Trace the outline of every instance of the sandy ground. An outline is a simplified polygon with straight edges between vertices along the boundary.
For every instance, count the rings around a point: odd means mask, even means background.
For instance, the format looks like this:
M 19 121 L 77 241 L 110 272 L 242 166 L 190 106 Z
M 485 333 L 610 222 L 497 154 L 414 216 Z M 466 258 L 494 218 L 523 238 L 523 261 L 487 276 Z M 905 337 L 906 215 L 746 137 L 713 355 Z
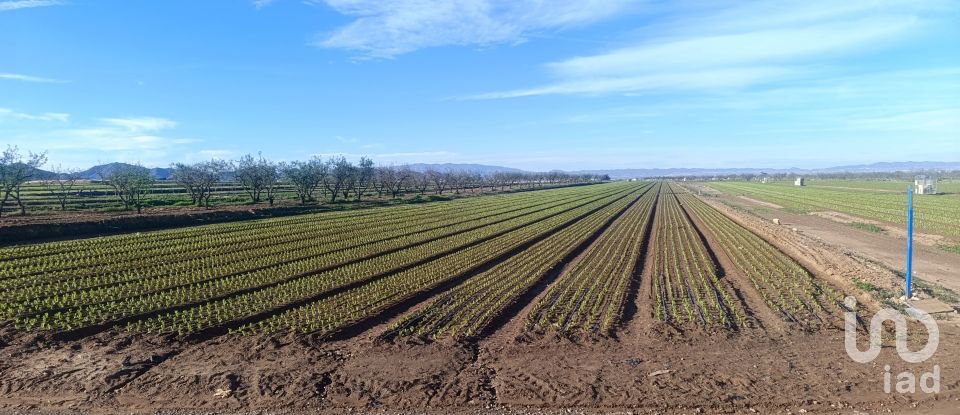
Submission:
M 736 332 L 689 327 L 675 328 L 656 321 L 651 315 L 649 277 L 638 274 L 629 315 L 614 338 L 568 338 L 551 334 L 535 335 L 521 332 L 524 311 L 488 336 L 469 342 L 384 341 L 380 336 L 400 315 L 386 316 L 383 323 L 343 339 L 327 340 L 301 335 L 272 337 L 227 335 L 204 341 L 109 332 L 74 342 L 54 342 L 41 335 L 20 333 L 0 325 L 0 413 L 168 413 L 172 414 L 241 413 L 513 414 L 594 413 L 910 413 L 949 414 L 960 408 L 960 321 L 940 321 L 939 349 L 930 360 L 916 364 L 902 361 L 888 338 L 878 359 L 865 364 L 855 362 L 845 353 L 843 329 L 833 326 L 809 333 L 788 324 L 766 324 Z M 808 230 L 797 232 L 708 199 L 716 207 L 790 255 L 821 278 L 848 292 L 857 292 L 852 282 L 855 277 L 883 286 L 896 286 L 898 276 L 882 265 L 861 259 Z M 884 389 L 885 364 L 894 376 L 906 370 L 918 377 L 939 367 L 940 393 L 886 393 Z M 916 350 L 927 336 L 914 328 L 909 335 Z M 878 307 L 866 294 L 857 293 L 862 304 Z

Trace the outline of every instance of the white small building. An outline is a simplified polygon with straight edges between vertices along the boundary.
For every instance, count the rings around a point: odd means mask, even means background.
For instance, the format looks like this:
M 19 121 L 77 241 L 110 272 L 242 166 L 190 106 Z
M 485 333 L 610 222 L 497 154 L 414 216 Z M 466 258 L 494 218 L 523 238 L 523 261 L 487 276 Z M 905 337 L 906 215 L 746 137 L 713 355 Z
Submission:
M 797 186 L 804 186 L 805 184 L 805 179 L 802 177 L 797 177 L 795 180 L 794 185 Z
M 937 177 L 930 175 L 918 175 L 915 179 L 914 188 L 914 192 L 919 195 L 928 195 L 937 194 Z

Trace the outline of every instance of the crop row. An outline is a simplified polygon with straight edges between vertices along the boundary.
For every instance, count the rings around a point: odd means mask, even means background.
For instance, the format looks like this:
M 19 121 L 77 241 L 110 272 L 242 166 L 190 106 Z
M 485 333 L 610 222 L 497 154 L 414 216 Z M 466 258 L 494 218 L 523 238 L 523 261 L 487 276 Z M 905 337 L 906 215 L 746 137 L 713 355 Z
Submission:
M 509 223 L 511 219 L 525 218 L 582 199 L 578 197 L 559 201 L 542 206 L 538 204 L 519 209 L 514 207 L 493 215 L 484 215 L 477 219 L 461 221 L 440 227 L 429 221 L 420 224 L 425 230 L 365 243 L 363 239 L 377 236 L 376 229 L 352 234 L 340 235 L 330 232 L 296 249 L 286 249 L 275 251 L 268 247 L 252 256 L 243 252 L 184 262 L 170 266 L 159 265 L 134 274 L 96 275 L 81 279 L 26 286 L 3 293 L 0 310 L 12 309 L 17 317 L 44 312 L 51 312 L 108 302 L 113 303 L 143 296 L 160 295 L 169 290 L 219 286 L 225 281 L 239 279 L 232 287 L 253 288 L 255 283 L 275 283 L 290 275 L 319 271 L 348 264 L 356 261 L 438 240 L 449 242 L 452 237 L 467 238 L 492 225 Z M 109 283 L 91 287 L 88 283 L 100 283 L 111 277 L 117 277 Z M 268 276 L 266 280 L 259 278 L 251 278 L 252 275 Z
M 697 323 L 703 325 L 721 325 L 726 327 L 745 326 L 744 312 L 728 288 L 721 282 L 718 274 L 719 270 L 709 256 L 707 249 L 693 225 L 682 209 L 676 194 L 679 189 L 676 185 L 669 184 L 662 187 L 657 214 L 657 230 L 654 247 L 652 277 L 655 315 L 658 319 L 674 324 Z
M 631 281 L 641 276 L 636 268 L 640 258 L 642 244 L 646 238 L 653 210 L 661 185 L 657 184 L 613 223 L 547 291 L 526 317 L 526 330 L 543 332 L 550 328 L 567 333 L 579 331 L 595 334 L 609 334 L 622 316 Z
M 836 316 L 838 309 L 835 305 L 841 297 L 839 293 L 827 285 L 820 282 L 806 270 L 785 254 L 764 240 L 697 198 L 689 194 L 683 194 L 679 196 L 683 202 L 706 226 L 715 237 L 719 246 L 744 274 L 769 307 L 779 314 L 786 320 L 810 328 L 815 328 L 827 322 L 830 316 Z
M 242 330 L 274 332 L 289 330 L 327 334 L 337 331 L 353 323 L 370 318 L 396 304 L 400 304 L 454 282 L 460 277 L 467 276 L 491 262 L 496 262 L 520 248 L 559 232 L 585 220 L 581 218 L 617 203 L 625 203 L 626 198 L 638 191 L 637 185 L 627 184 L 616 195 L 604 197 L 581 207 L 517 229 L 513 231 L 454 252 L 431 261 L 376 280 L 369 284 L 354 288 L 320 300 L 276 314 L 270 318 L 246 325 Z M 470 281 L 479 276 L 473 276 L 466 281 Z
M 23 326 L 56 329 L 72 329 L 161 312 L 169 308 L 189 308 L 211 307 L 210 301 L 237 302 L 251 295 L 268 296 L 272 293 L 285 293 L 279 297 L 289 297 L 291 292 L 310 294 L 320 288 L 329 288 L 351 283 L 376 273 L 384 272 L 461 245 L 468 244 L 526 222 L 541 220 L 587 202 L 580 197 L 565 201 L 556 206 L 520 214 L 507 213 L 513 217 L 487 218 L 485 223 L 473 224 L 472 229 L 461 229 L 457 232 L 438 230 L 413 245 L 397 239 L 385 253 L 385 246 L 375 244 L 365 245 L 358 250 L 345 250 L 282 263 L 276 266 L 264 267 L 220 277 L 206 278 L 188 274 L 181 276 L 184 280 L 171 281 L 163 278 L 157 282 L 138 284 L 149 288 L 137 288 L 137 284 L 123 284 L 121 293 L 90 290 L 98 294 L 84 297 L 76 292 L 56 298 L 65 304 L 41 302 L 41 307 L 48 307 L 46 311 L 22 310 L 25 304 L 13 304 L 15 314 L 19 316 L 17 323 Z M 584 190 L 595 199 L 618 189 L 614 186 Z
M 58 271 L 0 281 L 0 287 L 9 289 L 0 294 L 0 302 L 23 302 L 55 296 L 70 297 L 93 295 L 94 291 L 121 289 L 145 290 L 147 285 L 160 286 L 178 285 L 305 260 L 328 258 L 325 263 L 329 266 L 334 260 L 351 261 L 361 257 L 417 243 L 548 208 L 568 201 L 582 199 L 584 195 L 557 195 L 559 199 L 552 201 L 529 201 L 518 206 L 514 203 L 500 203 L 452 211 L 430 211 L 434 215 L 425 217 L 414 215 L 406 221 L 386 217 L 381 221 L 353 227 L 351 222 L 341 229 L 309 229 L 288 241 L 278 240 L 268 237 L 233 244 L 206 255 L 184 255 L 178 257 L 179 261 L 170 263 L 161 257 L 138 265 L 119 262 L 110 266 Z
M 44 247 L 48 250 L 34 248 L 32 253 L 15 257 L 21 247 L 0 250 L 0 271 L 9 277 L 78 269 L 100 269 L 111 266 L 130 266 L 168 256 L 195 257 L 228 250 L 237 245 L 261 242 L 263 246 L 302 239 L 324 233 L 369 230 L 372 225 L 397 225 L 426 221 L 439 215 L 458 212 L 468 215 L 472 212 L 525 203 L 534 200 L 549 201 L 550 194 L 537 194 L 527 193 L 484 198 L 474 198 L 417 206 L 409 205 L 386 208 L 316 214 L 277 219 L 270 219 L 204 226 L 167 231 L 74 241 L 60 244 L 31 245 L 26 247 Z M 564 189 L 552 196 L 574 195 L 577 189 Z
M 263 316 L 299 303 L 308 303 L 335 295 L 339 292 L 361 289 L 398 274 L 448 256 L 462 252 L 507 235 L 523 234 L 522 230 L 540 226 L 548 226 L 605 199 L 620 197 L 625 190 L 616 185 L 611 187 L 617 192 L 611 196 L 608 191 L 600 192 L 596 190 L 591 200 L 570 202 L 560 206 L 471 231 L 459 233 L 424 244 L 317 273 L 302 276 L 274 285 L 205 302 L 189 308 L 175 310 L 131 325 L 131 329 L 151 331 L 187 333 Z M 202 294 L 198 296 L 209 298 L 214 296 Z
M 640 194 L 639 190 L 628 198 L 624 198 L 569 226 L 517 254 L 438 296 L 416 312 L 406 316 L 394 329 L 397 334 L 435 338 L 447 336 L 465 338 L 479 335 L 509 306 L 515 303 L 549 272 L 559 266 L 571 253 L 638 198 Z

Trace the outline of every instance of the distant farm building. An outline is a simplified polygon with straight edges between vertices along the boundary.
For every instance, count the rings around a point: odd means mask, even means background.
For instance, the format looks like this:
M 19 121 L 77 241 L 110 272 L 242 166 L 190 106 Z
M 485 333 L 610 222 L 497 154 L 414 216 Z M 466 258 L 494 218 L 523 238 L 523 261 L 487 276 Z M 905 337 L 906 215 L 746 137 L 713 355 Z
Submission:
M 936 194 L 937 192 L 937 179 L 935 176 L 925 175 L 920 175 L 915 178 L 914 189 L 915 193 L 923 195 Z
M 802 177 L 797 177 L 794 182 L 794 185 L 797 186 L 804 186 L 805 184 L 805 179 Z

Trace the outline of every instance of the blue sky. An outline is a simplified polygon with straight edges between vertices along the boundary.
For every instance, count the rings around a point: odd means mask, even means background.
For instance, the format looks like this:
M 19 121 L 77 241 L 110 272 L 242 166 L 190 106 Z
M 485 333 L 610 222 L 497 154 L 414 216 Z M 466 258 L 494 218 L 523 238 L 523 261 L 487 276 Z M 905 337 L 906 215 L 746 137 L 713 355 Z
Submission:
M 258 152 L 277 160 L 303 159 L 315 154 L 367 155 L 384 164 L 412 162 L 466 162 L 504 165 L 534 170 L 651 167 L 816 167 L 884 161 L 960 161 L 960 4 L 956 1 L 775 1 L 771 2 L 578 0 L 531 1 L 459 0 L 234 0 L 0 0 L 0 144 L 14 144 L 24 150 L 49 151 L 50 166 L 85 167 L 100 161 L 140 162 L 150 167 Z

